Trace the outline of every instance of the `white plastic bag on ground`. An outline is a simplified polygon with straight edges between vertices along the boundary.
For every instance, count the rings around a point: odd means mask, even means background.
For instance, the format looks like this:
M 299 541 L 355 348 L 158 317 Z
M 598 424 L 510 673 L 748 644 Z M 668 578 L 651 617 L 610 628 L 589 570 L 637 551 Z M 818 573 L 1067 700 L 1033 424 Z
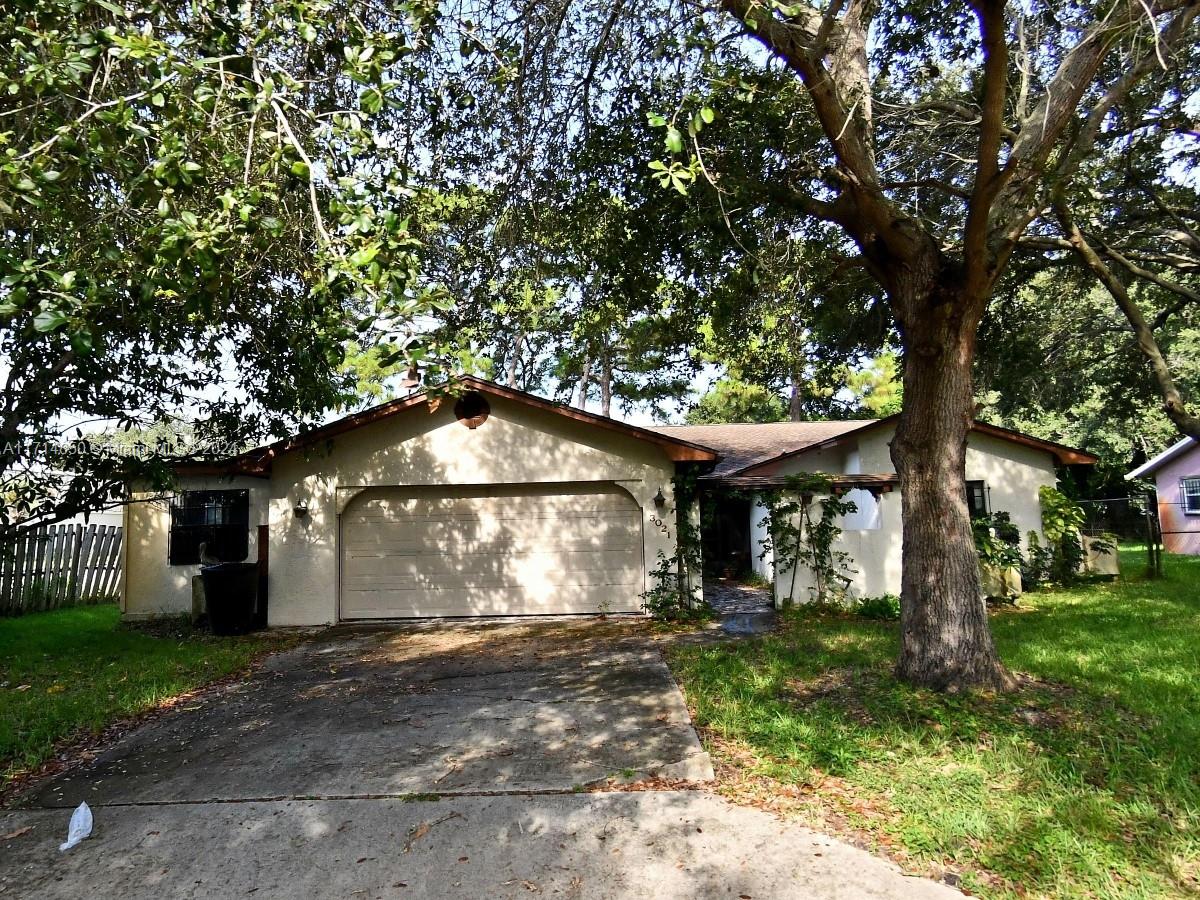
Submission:
M 86 802 L 81 802 L 72 815 L 70 820 L 67 839 L 60 847 L 60 851 L 65 851 L 71 849 L 91 834 L 93 826 L 93 817 L 91 811 Z

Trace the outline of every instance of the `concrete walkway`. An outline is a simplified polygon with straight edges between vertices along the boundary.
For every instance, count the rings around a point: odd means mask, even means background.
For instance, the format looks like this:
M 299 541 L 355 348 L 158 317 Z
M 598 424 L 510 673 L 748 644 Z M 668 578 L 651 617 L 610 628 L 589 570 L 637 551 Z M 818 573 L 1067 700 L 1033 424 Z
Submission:
M 340 629 L 273 659 L 255 677 L 136 731 L 84 767 L 24 798 L 25 808 L 0 814 L 0 897 L 522 897 L 535 893 L 582 897 L 955 897 L 948 887 L 905 876 L 881 859 L 755 810 L 732 806 L 700 789 L 713 773 L 688 719 L 686 707 L 654 644 L 632 622 L 577 622 Z M 67 853 L 59 853 L 70 811 L 83 798 L 94 808 L 94 836 Z M 632 792 L 583 792 L 641 778 L 680 789 Z

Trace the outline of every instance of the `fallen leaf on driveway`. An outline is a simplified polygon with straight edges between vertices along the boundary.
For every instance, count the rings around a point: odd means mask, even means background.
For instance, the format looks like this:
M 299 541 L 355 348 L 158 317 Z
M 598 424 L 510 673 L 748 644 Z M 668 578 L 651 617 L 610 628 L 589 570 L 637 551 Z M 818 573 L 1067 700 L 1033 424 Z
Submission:
M 409 852 L 413 843 L 429 832 L 430 826 L 427 822 L 423 822 L 413 828 L 410 834 L 409 839 L 404 846 L 403 852 Z
M 26 826 L 1 836 L 0 835 L 0 840 L 10 840 L 24 835 L 30 832 L 33 828 L 33 826 Z
M 414 843 L 421 838 L 428 834 L 432 827 L 455 818 L 463 818 L 458 812 L 452 812 L 440 818 L 429 822 L 422 822 L 410 830 L 408 839 L 402 848 L 402 852 L 406 853 L 410 852 Z

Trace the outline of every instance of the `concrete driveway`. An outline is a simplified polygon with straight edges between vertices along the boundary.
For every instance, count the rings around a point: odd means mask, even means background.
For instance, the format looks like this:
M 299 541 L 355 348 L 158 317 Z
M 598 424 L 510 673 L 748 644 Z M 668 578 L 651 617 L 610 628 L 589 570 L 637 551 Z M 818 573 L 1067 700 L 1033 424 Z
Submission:
M 584 897 L 796 897 L 958 897 L 946 887 L 906 877 L 880 859 L 755 810 L 734 807 L 698 789 L 713 776 L 682 699 L 656 647 L 637 622 L 562 621 L 336 629 L 271 660 L 254 676 L 132 733 L 93 761 L 24 797 L 22 809 L 0 814 L 0 896 L 243 897 L 515 897 L 542 892 Z M 94 809 L 96 833 L 73 851 L 59 853 L 70 811 L 83 799 Z M 656 790 L 616 793 L 609 788 L 648 777 Z

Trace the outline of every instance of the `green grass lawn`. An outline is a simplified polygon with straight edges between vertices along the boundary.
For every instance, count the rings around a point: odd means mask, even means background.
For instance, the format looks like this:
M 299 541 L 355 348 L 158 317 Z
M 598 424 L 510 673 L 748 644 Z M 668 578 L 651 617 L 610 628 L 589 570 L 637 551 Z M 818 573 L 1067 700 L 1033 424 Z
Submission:
M 220 639 L 176 623 L 145 630 L 123 626 L 116 606 L 104 605 L 59 610 L 0 620 L 0 788 L 19 772 L 34 768 L 49 758 L 58 742 L 100 729 L 120 718 L 144 712 L 172 697 L 246 667 L 258 654 L 291 640 L 268 634 Z
M 1150 897 L 1192 895 L 1200 889 L 1200 558 L 1170 557 L 1164 581 L 1142 581 L 1143 559 L 1131 550 L 1122 555 L 1126 581 L 1026 596 L 1018 609 L 995 614 L 991 622 L 1004 661 L 1023 678 L 1019 690 L 1006 695 L 944 696 L 899 685 L 888 675 L 897 647 L 897 626 L 837 616 L 794 615 L 776 635 L 750 642 L 674 648 L 670 656 L 674 668 L 733 797 L 789 810 L 821 827 L 862 835 L 915 871 L 956 873 L 967 888 L 987 896 Z

